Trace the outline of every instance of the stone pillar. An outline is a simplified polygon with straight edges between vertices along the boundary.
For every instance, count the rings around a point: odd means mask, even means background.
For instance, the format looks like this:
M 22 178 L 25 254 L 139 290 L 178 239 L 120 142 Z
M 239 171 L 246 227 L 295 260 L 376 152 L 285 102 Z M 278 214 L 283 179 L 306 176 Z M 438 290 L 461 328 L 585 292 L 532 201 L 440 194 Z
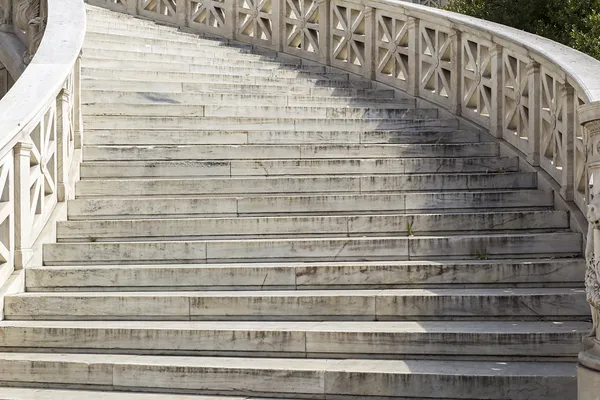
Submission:
M 591 191 L 591 197 L 588 207 L 588 218 L 589 222 L 586 251 L 585 252 L 587 264 L 585 282 L 587 299 L 591 306 L 593 321 L 593 328 L 589 335 L 583 339 L 583 350 L 579 355 L 578 382 L 578 400 L 598 400 L 600 396 L 600 332 L 598 328 L 600 324 L 600 101 L 579 107 L 579 122 L 585 127 L 588 133 L 587 147 L 588 167 L 590 174 L 593 178 L 594 186 Z

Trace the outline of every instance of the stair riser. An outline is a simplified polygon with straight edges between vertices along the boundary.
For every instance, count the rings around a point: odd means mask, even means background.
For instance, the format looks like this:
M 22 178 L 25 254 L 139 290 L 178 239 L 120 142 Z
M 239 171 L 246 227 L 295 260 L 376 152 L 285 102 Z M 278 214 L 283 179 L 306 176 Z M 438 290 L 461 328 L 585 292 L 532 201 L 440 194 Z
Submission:
M 479 142 L 479 134 L 465 131 L 455 131 L 451 128 L 429 128 L 425 127 L 420 130 L 416 128 L 399 131 L 364 132 L 356 131 L 306 132 L 264 131 L 189 131 L 115 130 L 86 130 L 85 142 L 87 146 L 102 145 L 181 145 L 242 144 L 265 145 L 283 145 L 336 144 L 340 145 L 363 144 L 445 144 L 458 143 L 462 144 Z
M 190 219 L 168 220 L 85 222 L 65 221 L 58 223 L 57 234 L 58 241 L 89 241 L 90 239 L 107 241 L 120 240 L 125 241 L 145 239 L 158 240 L 167 240 L 177 238 L 194 238 L 224 236 L 231 237 L 246 236 L 259 237 L 263 235 L 292 236 L 296 235 L 339 236 L 376 235 L 391 234 L 395 236 L 423 235 L 435 233 L 482 232 L 526 230 L 567 229 L 569 225 L 567 212 L 542 212 L 481 214 L 425 215 L 406 216 L 402 215 L 340 216 L 326 217 L 303 217 L 207 219 Z
M 224 48 L 220 47 L 216 48 L 206 47 L 206 48 L 195 51 L 193 56 L 189 55 L 178 55 L 179 49 L 173 49 L 174 54 L 156 54 L 145 52 L 123 51 L 85 48 L 86 56 L 93 58 L 101 58 L 125 61 L 125 60 L 140 61 L 159 62 L 163 61 L 171 63 L 183 63 L 192 64 L 201 63 L 203 59 L 212 57 L 223 60 L 229 59 L 242 61 L 244 60 L 257 61 L 264 60 L 264 56 L 257 54 L 248 53 L 248 50 L 231 48 Z
M 359 291 L 344 295 L 328 295 L 288 294 L 284 295 L 244 296 L 243 292 L 234 296 L 210 297 L 196 296 L 192 294 L 177 296 L 146 295 L 142 296 L 114 295 L 110 296 L 78 295 L 72 293 L 68 296 L 8 297 L 5 301 L 5 316 L 7 320 L 19 319 L 54 320 L 269 320 L 397 320 L 438 318 L 475 320 L 485 318 L 500 317 L 508 319 L 586 318 L 589 312 L 583 288 L 569 294 L 512 295 L 488 295 L 482 294 L 475 296 L 449 295 L 406 295 L 375 291 L 361 295 Z
M 533 189 L 536 185 L 536 176 L 532 174 L 521 174 L 445 175 L 392 175 L 388 176 L 316 177 L 235 178 L 224 179 L 214 178 L 146 180 L 84 180 L 76 183 L 76 195 L 80 197 L 105 197 L 107 192 L 116 197 L 129 196 L 162 196 L 185 195 L 279 194 L 324 193 L 353 193 L 399 192 L 437 190 L 441 188 L 449 190 L 512 189 Z
M 266 85 L 226 83 L 204 83 L 200 84 L 175 82 L 154 82 L 90 79 L 82 81 L 82 88 L 89 90 L 109 90 L 139 92 L 178 93 L 192 93 L 254 95 L 265 94 L 288 95 L 297 95 L 306 96 L 310 95 L 321 96 L 356 97 L 385 98 L 389 99 L 393 92 L 386 90 L 352 89 L 348 88 L 332 87 L 331 80 L 326 87 L 318 87 L 305 85 L 301 86 L 292 84 L 277 84 Z
M 190 65 L 190 72 L 177 72 L 157 71 L 148 69 L 144 70 L 118 70 L 93 66 L 82 68 L 82 76 L 90 78 L 99 79 L 145 80 L 156 81 L 197 82 L 207 82 L 219 80 L 236 80 L 246 81 L 252 78 L 270 78 L 270 80 L 279 80 L 295 82 L 306 79 L 317 80 L 346 81 L 350 78 L 347 73 L 317 72 L 312 72 L 304 70 L 289 70 L 272 67 L 230 67 L 214 65 Z M 363 81 L 353 80 L 352 83 L 356 85 L 362 85 L 367 88 L 371 86 L 371 81 Z
M 576 378 L 572 376 L 496 376 L 489 374 L 472 376 L 432 373 L 411 373 L 411 362 L 401 364 L 398 371 L 379 371 L 365 367 L 351 360 L 330 362 L 323 360 L 323 365 L 311 368 L 312 363 L 301 369 L 285 368 L 275 364 L 271 367 L 230 366 L 202 367 L 183 363 L 176 365 L 145 364 L 134 360 L 116 363 L 65 361 L 3 360 L 0 372 L 0 379 L 14 385 L 37 381 L 37 386 L 49 386 L 45 382 L 56 384 L 68 384 L 72 387 L 84 387 L 89 385 L 126 390 L 139 389 L 178 392 L 262 396 L 292 395 L 297 398 L 311 398 L 324 399 L 340 395 L 364 398 L 372 394 L 397 398 L 398 392 L 415 398 L 426 396 L 430 398 L 439 394 L 439 388 L 444 387 L 444 393 L 453 398 L 472 399 L 494 399 L 527 400 L 539 395 L 546 400 L 564 400 L 576 393 Z
M 581 250 L 581 237 L 578 233 L 562 233 L 542 234 L 486 236 L 413 237 L 375 238 L 334 238 L 253 240 L 164 242 L 80 243 L 68 243 L 48 244 L 44 246 L 44 265 L 79 265 L 102 264 L 117 262 L 132 264 L 137 263 L 199 263 L 222 262 L 301 261 L 414 260 L 439 257 L 468 259 L 514 257 L 520 258 L 552 255 L 557 256 L 576 256 Z
M 307 162 L 322 159 L 388 158 L 392 161 L 404 158 L 426 158 L 430 159 L 440 157 L 452 158 L 473 157 L 497 157 L 500 149 L 496 143 L 477 143 L 475 144 L 429 145 L 387 145 L 368 144 L 362 145 L 260 145 L 243 146 L 231 145 L 210 145 L 150 146 L 88 146 L 84 148 L 84 161 L 135 161 L 210 160 L 272 160 L 292 159 Z M 399 162 L 418 164 L 417 160 L 399 160 Z M 433 162 L 429 160 L 424 162 Z
M 580 348 L 580 338 L 588 332 L 583 330 L 558 334 L 515 334 L 440 332 L 415 332 L 405 333 L 391 332 L 315 331 L 292 330 L 245 329 L 241 328 L 233 329 L 208 330 L 177 328 L 168 329 L 52 328 L 3 327 L 0 339 L 0 348 L 39 351 L 105 351 L 108 344 L 112 353 L 131 354 L 194 355 L 229 356 L 333 358 L 358 357 L 393 359 L 411 358 L 416 359 L 469 359 L 502 357 L 503 361 L 510 357 L 542 360 L 546 357 L 573 358 Z
M 255 106 L 323 107 L 367 107 L 388 109 L 389 108 L 415 108 L 416 100 L 406 99 L 381 99 L 330 97 L 270 95 L 202 94 L 202 95 L 183 93 L 145 93 L 91 90 L 84 90 L 82 94 L 82 101 L 85 107 L 89 104 L 147 104 L 151 105 L 160 104 L 170 105 L 174 104 L 197 105 L 238 106 L 246 106 L 250 104 Z
M 100 115 L 139 116 L 222 117 L 237 117 L 241 115 L 251 115 L 256 118 L 324 118 L 335 119 L 358 118 L 369 119 L 373 118 L 408 119 L 437 118 L 437 109 L 387 109 L 342 107 L 338 108 L 328 107 L 289 107 L 267 106 L 258 107 L 248 106 L 223 106 L 173 105 L 150 105 L 98 104 L 96 105 L 83 105 L 83 117 Z
M 233 266 L 229 265 L 211 266 L 154 266 L 42 267 L 31 268 L 26 271 L 26 283 L 29 291 L 102 291 L 156 291 L 169 289 L 186 290 L 232 290 L 359 289 L 418 287 L 501 287 L 505 285 L 534 286 L 538 285 L 559 286 L 564 285 L 581 286 L 584 279 L 584 267 L 580 260 L 557 260 L 552 261 L 536 261 L 522 264 L 509 262 L 503 263 L 485 261 L 456 263 L 362 263 L 326 264 L 287 266 L 249 265 Z
M 551 207 L 553 203 L 552 193 L 523 190 L 523 191 L 491 193 L 433 193 L 361 195 L 343 195 L 276 197 L 209 198 L 109 199 L 79 199 L 69 201 L 68 206 L 69 219 L 85 219 L 108 218 L 123 219 L 172 216 L 245 215 L 257 214 L 262 215 L 292 213 L 300 213 L 383 212 L 398 212 L 424 210 L 519 208 Z
M 337 160 L 333 161 L 325 160 L 303 161 L 268 160 L 254 161 L 221 161 L 209 162 L 203 161 L 123 162 L 86 162 L 81 165 L 81 178 L 183 177 L 219 176 L 223 177 L 238 176 L 314 175 L 394 174 L 425 173 L 496 172 L 500 171 L 509 172 L 518 172 L 518 160 L 507 158 L 489 158 L 467 159 L 454 158 L 452 159 L 427 159 L 403 160 L 385 159 Z
M 243 60 L 243 59 L 234 60 L 219 58 L 207 58 L 197 59 L 193 62 L 183 61 L 178 62 L 170 59 L 157 61 L 117 59 L 99 57 L 87 57 L 82 60 L 82 67 L 89 68 L 96 68 L 111 69 L 125 71 L 143 71 L 150 70 L 160 72 L 176 72 L 187 73 L 191 72 L 191 67 L 195 65 L 200 66 L 213 66 L 217 67 L 224 66 L 239 66 L 248 68 L 254 66 L 258 68 L 270 67 L 285 70 L 287 65 L 281 62 L 275 61 Z M 306 66 L 305 70 L 302 65 L 295 66 L 307 72 L 319 73 L 323 69 L 314 69 L 310 66 Z

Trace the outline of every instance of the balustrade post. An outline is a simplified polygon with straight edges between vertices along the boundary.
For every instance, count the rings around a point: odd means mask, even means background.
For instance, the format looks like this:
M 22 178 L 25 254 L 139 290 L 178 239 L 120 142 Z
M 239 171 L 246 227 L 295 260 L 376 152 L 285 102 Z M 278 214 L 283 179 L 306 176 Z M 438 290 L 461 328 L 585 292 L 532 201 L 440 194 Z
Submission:
M 407 92 L 411 95 L 417 97 L 419 96 L 420 78 L 421 74 L 420 65 L 420 37 L 419 28 L 420 20 L 411 16 L 408 20 L 409 38 L 409 47 L 408 62 L 409 68 Z
M 592 332 L 583 340 L 584 350 L 579 354 L 578 381 L 578 400 L 596 400 L 600 383 L 600 319 L 600 183 L 600 134 L 600 102 L 579 106 L 578 114 L 580 123 L 584 126 L 589 135 L 588 144 L 586 149 L 588 170 L 595 184 L 592 189 L 593 197 L 588 204 L 588 227 L 587 244 L 585 253 L 587 264 L 585 282 L 587 299 L 591 306 L 593 325 Z
M 73 104 L 74 110 L 73 120 L 74 138 L 74 145 L 75 149 L 83 149 L 83 121 L 82 117 L 81 94 L 81 53 L 76 61 L 74 68 L 73 74 L 74 94 Z
M 138 7 L 138 0 L 125 0 L 126 13 L 134 16 L 138 15 L 138 11 L 137 13 Z
M 285 35 L 285 0 L 272 0 L 272 38 L 271 36 L 272 44 L 272 49 L 279 52 L 283 51 L 283 44 L 286 40 Z
M 541 126 L 541 97 L 542 93 L 541 84 L 541 68 L 539 63 L 535 62 L 531 62 L 527 67 L 529 91 L 529 130 L 528 134 L 529 142 L 529 147 L 527 157 L 527 162 L 533 166 L 539 166 L 540 162 Z
M 236 40 L 237 36 L 237 26 L 238 22 L 237 7 L 237 0 L 225 0 L 224 12 L 225 14 L 225 21 L 226 31 L 225 36 L 229 39 Z
M 504 129 L 503 128 L 504 109 L 503 104 L 503 88 L 504 84 L 502 67 L 503 69 L 503 62 L 502 57 L 503 53 L 503 49 L 501 45 L 496 45 L 490 50 L 492 51 L 491 60 L 492 91 L 491 98 L 491 108 L 489 116 L 490 120 L 490 134 L 497 138 L 502 138 Z
M 57 200 L 61 202 L 66 200 L 69 194 L 68 191 L 69 171 L 70 167 L 69 162 L 70 140 L 72 131 L 71 120 L 69 114 L 72 110 L 71 99 L 71 89 L 69 81 L 72 78 L 68 78 L 63 88 L 59 93 L 57 97 L 57 130 L 56 134 L 57 146 Z
M 377 69 L 376 50 L 376 40 L 375 29 L 376 19 L 375 21 L 376 14 L 374 8 L 366 6 L 364 9 L 365 17 L 365 60 L 364 77 L 368 79 L 374 80 L 376 79 L 375 74 Z
M 32 231 L 33 224 L 30 200 L 30 158 L 33 145 L 27 142 L 20 142 L 15 145 L 14 152 L 14 167 L 15 191 L 14 195 L 15 207 L 15 269 L 19 269 L 24 267 L 33 255 L 32 244 L 33 244 Z
M 455 40 L 453 40 L 451 45 L 452 47 L 451 52 L 454 56 L 454 65 L 453 67 L 450 85 L 454 92 L 449 94 L 450 106 L 450 111 L 456 115 L 461 115 L 462 109 L 461 105 L 463 93 L 461 88 L 462 86 L 460 80 L 461 80 L 463 64 L 462 48 L 461 31 L 455 30 L 454 32 Z
M 331 56 L 331 43 L 330 36 L 331 32 L 330 27 L 330 4 L 329 0 L 318 0 L 319 14 L 319 57 L 318 61 L 323 64 L 328 65 L 330 64 Z
M 562 138 L 565 155 L 563 162 L 563 170 L 560 194 L 561 194 L 562 198 L 568 201 L 572 201 L 574 198 L 574 141 L 575 133 L 574 129 L 575 115 L 575 89 L 570 85 L 565 83 L 566 101 L 566 108 L 565 112 L 566 116 L 566 124 L 565 133 Z
M 176 10 L 177 26 L 180 27 L 187 27 L 188 25 L 187 10 L 189 6 L 189 0 L 177 0 L 176 3 Z

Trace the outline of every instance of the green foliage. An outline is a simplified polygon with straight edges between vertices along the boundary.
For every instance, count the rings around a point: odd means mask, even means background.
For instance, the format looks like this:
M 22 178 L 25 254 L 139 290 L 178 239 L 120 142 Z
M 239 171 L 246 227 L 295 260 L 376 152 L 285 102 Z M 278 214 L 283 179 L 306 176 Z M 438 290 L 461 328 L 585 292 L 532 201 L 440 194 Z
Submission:
M 574 48 L 600 59 L 600 0 L 450 0 L 445 8 L 449 10 L 510 26 L 546 37 Z

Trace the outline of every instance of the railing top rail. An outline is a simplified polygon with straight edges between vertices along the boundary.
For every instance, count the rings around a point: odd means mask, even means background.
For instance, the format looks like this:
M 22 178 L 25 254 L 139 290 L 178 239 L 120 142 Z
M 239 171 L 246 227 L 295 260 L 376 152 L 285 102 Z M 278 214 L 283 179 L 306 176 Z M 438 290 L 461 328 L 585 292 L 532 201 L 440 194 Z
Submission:
M 22 139 L 22 134 L 29 134 L 28 126 L 38 122 L 36 117 L 45 111 L 47 104 L 55 99 L 73 68 L 82 48 L 86 28 L 85 7 L 82 0 L 48 0 L 48 21 L 42 41 L 31 63 L 9 91 L 0 101 L 0 156 L 12 150 L 15 143 Z
M 592 102 L 600 101 L 600 61 L 590 56 L 572 48 L 542 37 L 520 30 L 496 23 L 475 18 L 441 9 L 411 3 L 399 0 L 363 0 L 365 5 L 377 8 L 391 8 L 395 11 L 399 11 L 398 6 L 403 7 L 405 15 L 424 20 L 436 19 L 434 22 L 464 31 L 471 30 L 478 34 L 484 33 L 488 36 L 487 40 L 506 45 L 515 44 L 527 51 L 527 55 L 538 62 L 545 60 L 559 67 L 566 73 L 565 79 L 572 85 L 581 89 L 581 92 L 587 96 L 587 101 Z M 555 73 L 561 73 L 558 69 Z

